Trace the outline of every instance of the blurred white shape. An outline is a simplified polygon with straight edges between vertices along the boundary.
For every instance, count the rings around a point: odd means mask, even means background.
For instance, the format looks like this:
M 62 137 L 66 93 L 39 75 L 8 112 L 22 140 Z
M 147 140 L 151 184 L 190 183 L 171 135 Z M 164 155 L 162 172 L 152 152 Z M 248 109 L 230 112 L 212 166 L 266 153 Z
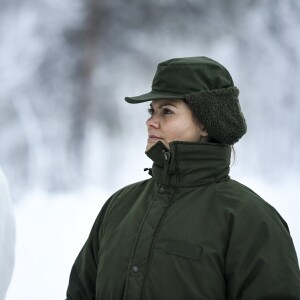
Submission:
M 4 300 L 6 292 L 8 288 L 12 275 L 14 266 L 15 248 L 15 224 L 10 197 L 8 184 L 6 179 L 3 173 L 0 168 L 0 279 L 0 300 Z

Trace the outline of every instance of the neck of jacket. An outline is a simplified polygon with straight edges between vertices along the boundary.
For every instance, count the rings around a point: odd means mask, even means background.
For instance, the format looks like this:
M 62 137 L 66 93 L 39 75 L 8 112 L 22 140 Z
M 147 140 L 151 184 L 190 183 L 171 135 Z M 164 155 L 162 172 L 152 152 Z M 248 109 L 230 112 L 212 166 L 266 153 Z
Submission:
M 199 186 L 223 181 L 229 179 L 229 177 L 231 150 L 230 146 L 212 143 L 192 142 L 174 142 L 170 143 L 170 149 L 166 148 L 162 142 L 158 142 L 146 152 L 147 156 L 153 161 L 152 172 L 152 176 L 159 185 L 169 186 L 186 187 Z

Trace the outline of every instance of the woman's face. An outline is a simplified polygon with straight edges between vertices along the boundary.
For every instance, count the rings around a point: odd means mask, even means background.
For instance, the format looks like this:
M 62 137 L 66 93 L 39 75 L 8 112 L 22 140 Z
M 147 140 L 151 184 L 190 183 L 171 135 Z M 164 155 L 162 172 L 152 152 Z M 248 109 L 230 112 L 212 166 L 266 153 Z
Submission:
M 159 141 L 163 142 L 169 149 L 169 143 L 173 141 L 187 141 L 192 142 L 199 141 L 202 136 L 207 136 L 207 132 L 203 128 L 203 124 L 196 124 L 191 110 L 187 104 L 182 100 L 167 100 L 153 100 L 150 105 L 149 112 L 151 117 L 146 122 L 148 133 L 148 137 L 146 151 L 150 149 L 153 145 Z

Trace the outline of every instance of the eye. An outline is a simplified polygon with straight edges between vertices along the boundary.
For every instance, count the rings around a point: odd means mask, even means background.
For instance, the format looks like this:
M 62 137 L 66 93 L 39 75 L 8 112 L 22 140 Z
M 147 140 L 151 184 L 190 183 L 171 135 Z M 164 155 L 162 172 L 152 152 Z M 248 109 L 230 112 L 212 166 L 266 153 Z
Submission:
M 148 113 L 151 115 L 153 115 L 154 111 L 154 109 L 150 107 L 148 109 Z
M 170 109 L 166 108 L 163 108 L 163 114 L 172 114 L 173 113 Z

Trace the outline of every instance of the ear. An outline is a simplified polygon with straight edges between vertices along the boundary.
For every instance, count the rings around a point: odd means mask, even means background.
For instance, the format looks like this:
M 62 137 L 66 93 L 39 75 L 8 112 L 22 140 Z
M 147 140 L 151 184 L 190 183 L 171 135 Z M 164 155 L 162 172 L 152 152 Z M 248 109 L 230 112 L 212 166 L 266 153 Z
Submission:
M 207 130 L 206 130 L 204 125 L 203 125 L 199 128 L 201 128 L 201 135 L 204 136 L 208 136 L 208 134 Z

